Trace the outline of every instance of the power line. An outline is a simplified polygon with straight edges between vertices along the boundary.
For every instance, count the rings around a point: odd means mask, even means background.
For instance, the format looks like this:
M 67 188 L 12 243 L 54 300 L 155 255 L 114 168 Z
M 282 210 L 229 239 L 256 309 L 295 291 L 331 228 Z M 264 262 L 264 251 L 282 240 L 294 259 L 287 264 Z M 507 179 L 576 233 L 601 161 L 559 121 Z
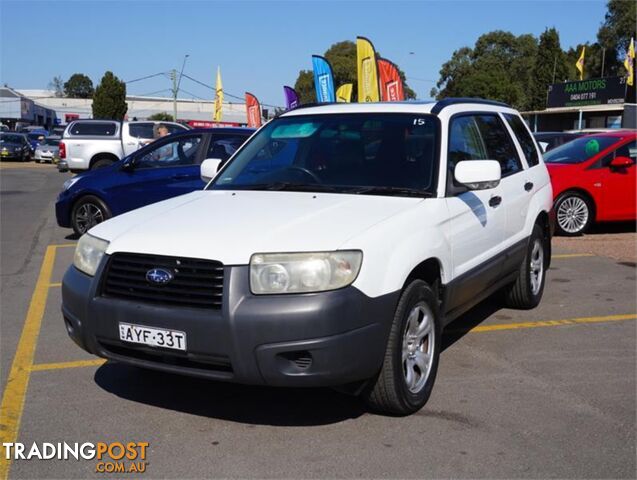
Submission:
M 192 81 L 196 83 L 213 91 L 217 90 L 212 86 L 193 78 L 186 74 L 183 74 L 183 77 L 187 78 Z M 227 96 L 239 100 L 243 102 L 245 101 L 245 97 L 241 96 L 237 96 L 230 93 L 224 90 L 224 96 Z M 275 105 L 268 104 L 261 102 L 261 105 L 273 108 L 283 108 L 283 107 Z
M 161 72 L 143 77 L 123 82 L 127 84 L 132 83 L 143 80 L 155 77 L 162 75 L 166 75 L 166 72 Z

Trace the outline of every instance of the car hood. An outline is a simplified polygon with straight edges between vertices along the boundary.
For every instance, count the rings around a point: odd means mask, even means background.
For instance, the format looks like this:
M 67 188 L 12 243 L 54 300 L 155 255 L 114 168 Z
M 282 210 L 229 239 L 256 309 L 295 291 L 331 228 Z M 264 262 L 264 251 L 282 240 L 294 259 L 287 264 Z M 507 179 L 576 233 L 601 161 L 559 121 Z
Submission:
M 121 251 L 217 260 L 227 265 L 248 264 L 252 254 L 261 252 L 335 251 L 350 238 L 359 234 L 376 224 L 404 210 L 414 207 L 424 200 L 420 198 L 298 192 L 252 191 L 198 191 L 132 211 L 91 228 L 90 234 L 110 242 L 107 254 Z

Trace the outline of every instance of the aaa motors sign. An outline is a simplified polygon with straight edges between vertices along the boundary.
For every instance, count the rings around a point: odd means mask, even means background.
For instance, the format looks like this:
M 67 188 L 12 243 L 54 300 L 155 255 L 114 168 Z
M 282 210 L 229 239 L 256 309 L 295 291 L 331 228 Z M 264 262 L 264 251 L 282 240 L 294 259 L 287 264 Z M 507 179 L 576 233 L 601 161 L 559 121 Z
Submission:
M 606 77 L 601 78 L 555 84 L 550 85 L 548 93 L 547 104 L 548 108 L 612 104 L 617 104 L 624 103 L 626 96 L 626 77 Z

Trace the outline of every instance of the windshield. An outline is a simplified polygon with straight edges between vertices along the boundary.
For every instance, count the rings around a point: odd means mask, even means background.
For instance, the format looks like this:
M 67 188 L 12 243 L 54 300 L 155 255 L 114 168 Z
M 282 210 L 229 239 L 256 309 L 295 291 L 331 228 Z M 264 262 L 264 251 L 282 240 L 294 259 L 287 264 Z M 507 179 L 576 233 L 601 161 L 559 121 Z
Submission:
M 411 114 L 325 114 L 284 117 L 271 121 L 237 154 L 209 188 L 216 189 L 278 190 L 329 191 L 355 193 L 408 195 L 433 193 L 437 164 L 435 156 L 437 137 L 436 119 L 429 115 Z
M 42 140 L 44 139 L 44 135 L 41 133 L 30 133 L 27 135 L 30 140 Z
M 544 154 L 544 159 L 545 163 L 576 164 L 586 161 L 617 142 L 620 138 L 607 136 L 592 135 L 579 138 L 564 144 Z
M 14 143 L 22 143 L 23 139 L 23 137 L 19 135 L 15 134 L 4 134 L 0 135 L 0 140 L 1 142 Z
M 56 139 L 45 139 L 43 143 L 42 141 L 42 145 L 49 146 L 59 146 L 59 144 L 60 140 Z

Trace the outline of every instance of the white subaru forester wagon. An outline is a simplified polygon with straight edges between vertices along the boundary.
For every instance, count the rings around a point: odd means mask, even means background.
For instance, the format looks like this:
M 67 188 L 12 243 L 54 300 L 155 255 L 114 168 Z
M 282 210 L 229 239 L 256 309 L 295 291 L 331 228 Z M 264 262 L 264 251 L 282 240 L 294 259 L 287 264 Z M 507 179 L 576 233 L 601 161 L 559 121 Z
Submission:
M 518 112 L 504 104 L 476 99 L 449 99 L 431 103 L 333 104 L 296 108 L 267 123 L 220 169 L 220 160 L 208 159 L 201 164 L 202 177 L 210 180 L 205 189 L 142 208 L 101 223 L 81 237 L 63 283 L 63 315 L 69 335 L 82 349 L 105 358 L 152 369 L 248 384 L 282 386 L 329 386 L 361 396 L 373 410 L 394 415 L 407 415 L 423 407 L 431 393 L 439 363 L 442 331 L 448 323 L 490 295 L 500 291 L 507 306 L 529 310 L 540 303 L 550 260 L 552 190 L 538 147 Z

